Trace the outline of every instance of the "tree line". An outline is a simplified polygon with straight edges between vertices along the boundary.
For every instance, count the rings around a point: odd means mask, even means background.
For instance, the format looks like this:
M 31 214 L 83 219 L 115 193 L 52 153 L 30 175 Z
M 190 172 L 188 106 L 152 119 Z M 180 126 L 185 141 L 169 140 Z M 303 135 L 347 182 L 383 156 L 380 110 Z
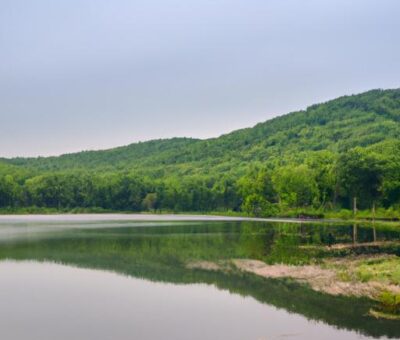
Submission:
M 189 212 L 234 211 L 256 216 L 276 216 L 297 208 L 310 211 L 315 210 L 323 211 L 339 209 L 374 211 L 379 208 L 398 209 L 400 204 L 400 151 L 399 142 L 387 142 L 382 144 L 365 148 L 357 147 L 338 154 L 330 151 L 306 152 L 297 154 L 274 161 L 250 164 L 243 174 L 236 175 L 232 172 L 179 176 L 143 176 L 127 171 L 95 171 L 71 170 L 40 173 L 31 175 L 27 172 L 16 174 L 11 170 L 0 171 L 0 208 L 36 207 L 62 209 L 85 208 L 99 208 L 118 211 L 160 211 Z

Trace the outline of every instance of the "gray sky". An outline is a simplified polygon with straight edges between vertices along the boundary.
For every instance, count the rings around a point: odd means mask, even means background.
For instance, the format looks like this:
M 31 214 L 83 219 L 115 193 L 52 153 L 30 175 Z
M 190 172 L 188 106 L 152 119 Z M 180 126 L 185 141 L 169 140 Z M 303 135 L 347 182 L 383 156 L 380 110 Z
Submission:
M 0 0 L 0 156 L 50 155 L 82 150 L 105 148 L 127 144 L 135 141 L 178 136 L 211 137 L 266 120 L 277 115 L 304 108 L 311 104 L 346 94 L 356 93 L 375 88 L 400 88 L 400 1 L 396 0 L 115 0 Z

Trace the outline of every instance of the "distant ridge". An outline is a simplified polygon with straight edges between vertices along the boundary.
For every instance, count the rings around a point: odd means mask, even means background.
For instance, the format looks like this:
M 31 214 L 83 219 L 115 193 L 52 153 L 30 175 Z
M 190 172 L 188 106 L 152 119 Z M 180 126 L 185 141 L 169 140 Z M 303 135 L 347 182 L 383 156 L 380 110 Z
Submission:
M 378 89 L 355 95 L 345 96 L 324 103 L 312 105 L 305 110 L 290 113 L 258 124 L 251 128 L 245 128 L 214 138 L 203 140 L 188 138 L 179 138 L 152 140 L 106 150 L 94 151 L 86 151 L 54 157 L 24 158 L 3 159 L 4 163 L 40 170 L 62 171 L 67 169 L 106 170 L 123 170 L 134 169 L 140 172 L 152 173 L 161 167 L 168 166 L 169 171 L 181 173 L 183 167 L 187 173 L 210 170 L 234 171 L 233 166 L 242 167 L 244 162 L 264 162 L 271 159 L 301 152 L 327 150 L 337 153 L 357 146 L 366 147 L 386 141 L 400 139 L 400 89 L 384 90 Z

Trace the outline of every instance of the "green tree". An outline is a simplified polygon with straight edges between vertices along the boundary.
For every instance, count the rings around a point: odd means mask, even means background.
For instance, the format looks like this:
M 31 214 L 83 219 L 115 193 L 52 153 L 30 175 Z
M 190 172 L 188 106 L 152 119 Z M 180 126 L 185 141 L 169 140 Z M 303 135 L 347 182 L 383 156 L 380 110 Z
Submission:
M 268 203 L 265 199 L 265 198 L 258 194 L 254 193 L 249 195 L 245 198 L 245 199 L 242 205 L 242 210 L 253 216 L 258 216 L 256 217 L 262 216 L 264 210 L 266 210 Z
M 15 182 L 13 177 L 10 175 L 5 175 L 4 177 L 0 177 L 0 207 L 8 207 L 12 206 L 17 205 L 20 199 L 20 195 L 21 193 L 19 185 Z
M 348 201 L 352 202 L 354 213 L 357 209 L 357 201 L 359 202 L 361 207 L 373 206 L 378 198 L 379 198 L 382 181 L 382 166 L 381 161 L 376 155 L 358 147 L 348 151 L 348 152 L 341 154 L 337 163 L 338 183 Z
M 142 204 L 144 209 L 149 211 L 154 210 L 156 210 L 158 207 L 158 200 L 157 193 L 147 193 L 147 194 L 143 200 Z
M 289 165 L 284 167 L 276 169 L 272 178 L 275 190 L 277 191 L 279 197 L 280 203 L 284 203 L 292 207 L 304 207 L 319 204 L 319 194 L 314 172 L 305 165 L 293 166 Z

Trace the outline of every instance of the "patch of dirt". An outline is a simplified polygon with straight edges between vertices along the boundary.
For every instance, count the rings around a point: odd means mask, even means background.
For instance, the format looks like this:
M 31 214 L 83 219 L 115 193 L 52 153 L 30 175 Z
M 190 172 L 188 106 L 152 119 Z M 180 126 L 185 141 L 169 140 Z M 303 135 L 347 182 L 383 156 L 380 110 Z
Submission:
M 276 264 L 270 265 L 258 260 L 246 259 L 234 259 L 215 262 L 209 261 L 193 261 L 186 264 L 186 268 L 214 271 L 221 271 L 228 272 L 235 269 L 261 276 L 267 278 L 291 278 L 299 282 L 308 284 L 313 290 L 322 292 L 333 295 L 340 295 L 360 297 L 368 297 L 375 300 L 383 291 L 388 291 L 396 294 L 400 294 L 400 286 L 376 281 L 361 282 L 354 279 L 350 280 L 343 280 L 340 275 L 345 267 L 350 273 L 353 268 L 356 268 L 358 264 L 367 259 L 387 259 L 397 256 L 391 255 L 379 255 L 373 256 L 362 255 L 336 259 L 326 259 L 322 265 L 308 265 L 300 266 L 280 264 Z
M 330 258 L 324 260 L 325 263 L 337 265 L 342 265 L 351 266 L 358 265 L 360 262 L 368 260 L 369 261 L 386 260 L 393 259 L 397 259 L 397 255 L 383 254 L 363 254 L 359 255 L 352 255 L 344 257 Z
M 258 275 L 271 278 L 290 277 L 298 279 L 315 279 L 323 277 L 328 278 L 334 277 L 335 273 L 329 270 L 320 268 L 319 266 L 310 265 L 300 266 L 292 266 L 288 265 L 280 264 L 269 265 L 261 261 L 256 260 L 240 259 L 236 259 L 232 261 L 235 265 L 235 266 L 242 270 L 251 272 Z
M 222 270 L 221 266 L 214 262 L 208 261 L 194 261 L 186 264 L 186 267 L 189 269 L 198 269 L 215 271 Z
M 331 251 L 347 249 L 367 248 L 382 247 L 388 247 L 393 246 L 400 245 L 400 242 L 396 241 L 375 241 L 375 242 L 353 243 L 337 243 L 330 246 L 326 245 L 300 245 L 299 248 L 302 249 L 322 249 L 327 251 Z
M 390 246 L 395 245 L 400 243 L 393 241 L 377 241 L 375 242 L 355 243 L 340 243 L 334 244 L 331 246 L 326 246 L 327 249 L 335 250 L 348 249 L 360 248 L 369 247 L 377 247 Z
M 334 295 L 358 296 L 356 297 L 366 296 L 372 298 L 376 298 L 376 296 L 384 290 L 388 290 L 392 292 L 400 292 L 400 287 L 394 285 L 390 285 L 377 282 L 353 282 L 355 281 L 346 282 L 339 279 L 336 271 L 332 269 L 328 269 L 322 268 L 318 265 L 293 266 L 280 264 L 269 265 L 257 260 L 236 259 L 232 261 L 238 269 L 258 275 L 267 278 L 291 278 L 301 282 L 308 283 L 312 289 Z

